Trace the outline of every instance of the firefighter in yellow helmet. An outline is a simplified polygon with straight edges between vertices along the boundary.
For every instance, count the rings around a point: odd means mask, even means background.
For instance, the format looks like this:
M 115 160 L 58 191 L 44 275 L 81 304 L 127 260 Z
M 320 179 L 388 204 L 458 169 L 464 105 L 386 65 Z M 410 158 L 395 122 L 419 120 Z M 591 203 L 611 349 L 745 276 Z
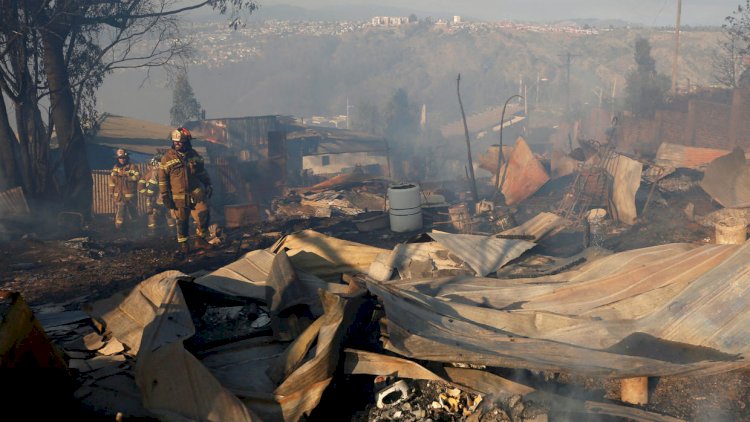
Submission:
M 207 200 L 211 197 L 213 190 L 209 176 L 205 169 L 203 158 L 191 146 L 192 135 L 188 129 L 180 127 L 170 133 L 172 148 L 165 153 L 161 160 L 159 176 L 159 187 L 162 200 L 165 206 L 171 210 L 176 219 L 178 250 L 178 257 L 187 257 L 189 250 L 189 218 L 192 214 L 196 227 L 196 237 L 195 242 L 197 247 L 208 247 L 205 238 L 209 226 L 210 215 Z
M 139 169 L 135 164 L 131 163 L 127 151 L 123 149 L 117 149 L 116 154 L 116 162 L 112 169 L 109 180 L 109 190 L 114 199 L 115 205 L 115 228 L 119 230 L 127 220 L 132 221 L 137 218 L 137 200 L 136 195 L 137 185 L 139 178 Z
M 145 196 L 146 200 L 147 228 L 153 234 L 157 228 L 157 222 L 162 215 L 166 215 L 166 225 L 171 228 L 175 226 L 175 221 L 170 210 L 165 211 L 165 208 L 159 192 L 158 180 L 162 156 L 164 154 L 158 153 L 151 158 L 148 169 L 138 182 L 138 190 L 141 195 Z

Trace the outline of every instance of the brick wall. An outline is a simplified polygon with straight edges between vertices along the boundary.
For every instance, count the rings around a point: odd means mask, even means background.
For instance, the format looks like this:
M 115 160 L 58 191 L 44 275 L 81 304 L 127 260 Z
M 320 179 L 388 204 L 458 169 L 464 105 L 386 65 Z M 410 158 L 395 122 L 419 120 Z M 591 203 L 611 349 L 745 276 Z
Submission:
M 687 112 L 668 110 L 657 110 L 654 119 L 641 119 L 633 117 L 620 117 L 616 133 L 617 149 L 623 152 L 648 155 L 653 155 L 662 142 L 691 146 L 725 149 L 731 150 L 735 145 L 750 151 L 750 89 L 736 89 L 733 93 L 732 104 L 726 104 L 690 99 Z M 609 114 L 605 109 L 594 110 L 583 125 L 585 138 L 601 140 L 607 139 L 604 131 L 609 125 L 608 118 Z
M 725 149 L 732 149 L 733 146 L 730 140 L 729 131 L 730 117 L 733 110 L 731 105 L 718 104 L 695 100 L 690 103 L 690 110 L 688 113 L 688 125 L 692 130 L 692 134 L 688 134 L 685 140 L 687 145 Z
M 658 144 L 665 142 L 675 144 L 683 144 L 683 138 L 685 130 L 687 117 L 687 113 L 668 110 L 658 110 L 655 116 L 657 132 L 656 137 L 653 141 Z
M 750 150 L 750 90 L 746 89 L 736 89 L 733 94 L 732 107 L 732 113 L 730 119 L 730 141 L 733 146 L 738 146 L 746 150 Z
M 640 119 L 633 117 L 620 117 L 616 131 L 617 149 L 622 152 L 638 154 L 648 154 L 655 151 L 659 146 L 655 144 L 656 134 L 656 120 Z

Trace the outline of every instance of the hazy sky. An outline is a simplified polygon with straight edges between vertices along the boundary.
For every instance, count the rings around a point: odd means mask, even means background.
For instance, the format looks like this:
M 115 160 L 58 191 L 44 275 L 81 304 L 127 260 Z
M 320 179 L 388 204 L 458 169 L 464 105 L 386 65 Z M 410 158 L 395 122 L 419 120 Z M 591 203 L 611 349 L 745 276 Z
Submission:
M 379 4 L 385 6 L 400 7 L 435 13 L 439 12 L 492 20 L 510 19 L 544 21 L 579 18 L 619 19 L 649 25 L 674 25 L 676 16 L 677 0 L 463 0 L 459 1 L 437 0 L 351 0 L 347 1 L 337 0 L 257 0 L 262 5 L 273 5 L 286 4 L 308 8 L 319 8 L 342 4 L 353 5 Z M 739 4 L 745 4 L 745 0 L 682 0 L 682 23 L 688 25 L 722 25 L 725 17 L 731 14 Z

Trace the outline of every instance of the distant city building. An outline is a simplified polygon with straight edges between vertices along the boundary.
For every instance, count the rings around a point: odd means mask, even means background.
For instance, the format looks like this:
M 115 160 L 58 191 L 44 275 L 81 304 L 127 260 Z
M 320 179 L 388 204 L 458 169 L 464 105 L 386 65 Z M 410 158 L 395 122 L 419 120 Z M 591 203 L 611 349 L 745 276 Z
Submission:
M 458 24 L 462 22 L 461 17 L 456 15 L 457 16 L 453 16 L 453 20 L 452 23 L 454 24 Z
M 376 16 L 371 19 L 371 24 L 374 26 L 397 26 L 407 24 L 409 23 L 409 17 L 400 17 L 380 16 Z

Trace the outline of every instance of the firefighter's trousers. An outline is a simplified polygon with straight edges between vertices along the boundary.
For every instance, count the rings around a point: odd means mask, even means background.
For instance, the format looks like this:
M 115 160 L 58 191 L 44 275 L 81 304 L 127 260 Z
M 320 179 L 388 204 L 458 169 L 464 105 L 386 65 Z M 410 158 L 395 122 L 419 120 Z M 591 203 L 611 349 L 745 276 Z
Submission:
M 195 224 L 196 236 L 203 239 L 206 235 L 210 221 L 210 214 L 208 204 L 204 201 L 196 202 L 192 209 L 188 206 L 178 206 L 178 210 L 172 210 L 176 220 L 177 234 L 177 240 L 179 244 L 187 241 L 189 237 L 189 219 L 191 214 Z

